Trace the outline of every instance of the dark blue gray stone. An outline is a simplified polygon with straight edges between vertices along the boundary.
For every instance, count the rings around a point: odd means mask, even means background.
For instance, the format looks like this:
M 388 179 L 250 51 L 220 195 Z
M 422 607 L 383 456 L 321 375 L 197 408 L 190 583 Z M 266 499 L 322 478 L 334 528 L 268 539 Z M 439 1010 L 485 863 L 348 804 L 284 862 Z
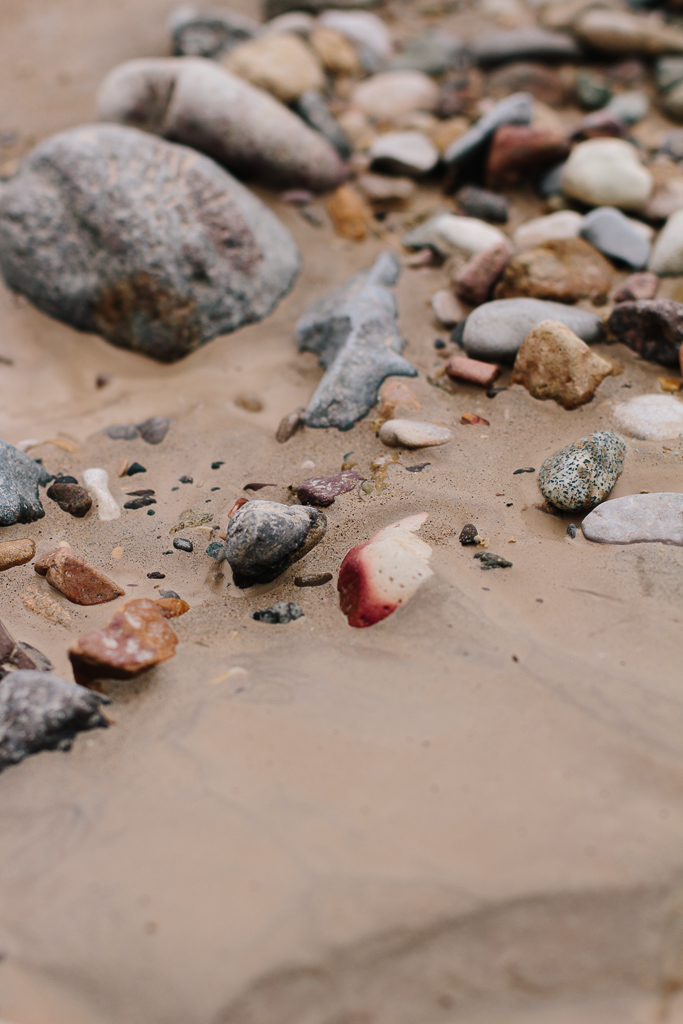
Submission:
M 194 151 L 132 128 L 110 125 L 79 127 L 48 138 L 28 155 L 0 193 L 0 267 L 10 289 L 26 295 L 40 310 L 80 330 L 99 334 L 116 346 L 137 351 L 163 362 L 176 361 L 214 337 L 266 316 L 293 284 L 301 264 L 297 248 L 287 230 L 266 206 L 213 161 Z
M 367 414 L 377 401 L 378 388 L 389 375 L 417 376 L 417 371 L 401 354 L 405 345 L 396 325 L 397 307 L 394 294 L 390 289 L 397 281 L 400 271 L 397 257 L 391 251 L 380 254 L 371 269 L 359 273 L 312 305 L 297 322 L 296 331 L 299 349 L 316 353 L 325 373 L 304 414 L 304 424 L 310 427 L 335 427 L 345 431 Z
M 508 223 L 509 203 L 506 197 L 482 188 L 472 185 L 461 187 L 454 197 L 462 213 L 469 217 L 480 219 L 493 223 Z
M 593 508 L 604 500 L 612 489 L 623 468 L 626 451 L 626 442 L 618 433 L 606 431 L 601 431 L 589 435 L 561 449 L 544 462 L 539 472 L 538 481 L 541 492 L 548 502 L 563 511 L 576 511 Z
M 100 710 L 101 705 L 110 704 L 109 697 L 71 682 L 65 681 L 47 672 L 34 670 L 18 670 L 9 673 L 0 682 L 0 771 L 39 751 L 58 748 L 68 751 L 77 732 L 109 725 Z
M 295 112 L 309 125 L 325 137 L 338 152 L 342 159 L 346 160 L 351 156 L 352 148 L 345 133 L 331 112 L 323 94 L 316 90 L 308 90 L 301 94 L 292 106 Z
M 261 25 L 249 18 L 229 9 L 215 10 L 201 14 L 191 7 L 184 6 L 172 14 L 169 20 L 169 26 L 172 38 L 172 51 L 174 56 L 202 57 L 216 59 L 223 56 L 236 46 L 256 37 L 261 30 Z
M 0 526 L 8 526 L 18 523 L 30 523 L 44 517 L 44 511 L 38 492 L 39 485 L 46 486 L 53 477 L 38 463 L 23 452 L 6 442 L 0 440 Z
M 297 604 L 293 602 L 278 602 L 270 608 L 252 612 L 252 619 L 270 624 L 285 624 L 298 619 L 304 616 L 303 609 Z
M 506 62 L 531 60 L 556 62 L 581 59 L 583 51 L 572 35 L 568 33 L 533 27 L 529 28 L 524 27 L 513 29 L 482 32 L 470 45 L 470 50 L 475 60 L 483 67 Z
M 584 239 L 609 258 L 620 262 L 635 270 L 645 267 L 649 259 L 651 246 L 644 237 L 621 211 L 613 207 L 599 207 L 589 212 L 584 219 L 580 234 Z
M 449 146 L 443 157 L 444 162 L 453 169 L 476 158 L 488 142 L 497 128 L 504 124 L 512 124 L 525 125 L 530 123 L 533 117 L 534 99 L 530 93 L 518 92 L 502 100 L 466 132 Z
M 326 534 L 327 522 L 325 514 L 318 509 L 308 506 L 296 505 L 290 506 L 280 503 L 262 500 L 254 500 L 246 503 L 231 517 L 227 530 L 227 559 L 232 569 L 234 582 L 239 588 L 246 588 L 254 584 L 271 582 L 318 544 Z
M 550 319 L 563 323 L 588 344 L 599 340 L 602 332 L 602 321 L 597 315 L 578 308 L 555 302 L 529 298 L 513 298 L 487 302 L 475 309 L 453 332 L 453 341 L 462 346 L 471 357 L 490 362 L 512 362 L 527 334 L 543 320 Z

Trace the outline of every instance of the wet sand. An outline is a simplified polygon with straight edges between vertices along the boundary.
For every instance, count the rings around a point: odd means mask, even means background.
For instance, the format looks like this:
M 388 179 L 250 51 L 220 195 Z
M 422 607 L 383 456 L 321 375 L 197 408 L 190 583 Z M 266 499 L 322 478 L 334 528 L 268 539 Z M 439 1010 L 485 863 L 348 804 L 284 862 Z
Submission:
M 683 1022 L 683 763 L 680 628 L 683 611 L 683 550 L 661 545 L 601 546 L 565 536 L 571 517 L 543 513 L 535 474 L 512 475 L 589 431 L 609 428 L 613 402 L 656 390 L 663 371 L 620 346 L 595 348 L 625 371 L 606 380 L 592 404 L 570 413 L 514 387 L 491 400 L 464 384 L 451 396 L 426 380 L 441 365 L 428 298 L 446 282 L 443 269 L 405 270 L 398 289 L 400 323 L 421 376 L 410 383 L 427 419 L 454 427 L 450 445 L 401 455 L 382 493 L 345 495 L 329 508 L 327 539 L 274 584 L 238 593 L 225 566 L 208 565 L 197 533 L 194 556 L 172 551 L 169 531 L 185 508 L 202 507 L 224 528 L 228 510 L 250 480 L 275 484 L 258 496 L 286 501 L 289 485 L 313 474 L 334 473 L 350 451 L 364 473 L 383 450 L 368 419 L 347 432 L 303 430 L 283 446 L 273 440 L 280 417 L 308 400 L 321 373 L 313 356 L 297 354 L 292 325 L 312 300 L 370 263 L 384 242 L 349 243 L 309 224 L 270 193 L 260 192 L 297 237 L 305 268 L 294 290 L 265 322 L 215 340 L 177 365 L 166 368 L 60 325 L 0 290 L 0 354 L 14 361 L 0 367 L 0 436 L 8 441 L 68 439 L 76 453 L 47 444 L 32 450 L 52 473 L 106 467 L 117 498 L 141 485 L 156 489 L 155 516 L 130 511 L 114 522 L 70 519 L 48 500 L 43 521 L 6 529 L 2 537 L 34 536 L 40 554 L 65 539 L 137 597 L 174 588 L 192 607 L 176 624 L 179 656 L 133 683 L 110 683 L 112 729 L 80 736 L 70 754 L 43 753 L 0 775 L 0 1019 L 17 1024 L 542 1024 Z M 3 160 L 53 131 L 94 118 L 93 91 L 106 71 L 124 58 L 167 53 L 165 19 L 174 2 L 4 0 L 0 13 L 0 130 L 20 133 Z M 346 551 L 391 521 L 423 509 L 431 515 L 421 534 L 432 545 L 435 576 L 406 607 L 370 630 L 352 630 L 339 611 L 334 584 L 301 591 L 292 582 L 300 569 L 336 572 Z M 40 648 L 69 679 L 66 649 L 72 635 L 108 622 L 113 607 L 80 608 L 51 593 L 72 619 L 67 629 L 26 609 L 20 593 L 51 589 L 27 564 L 0 575 L 1 617 L 15 636 Z M 683 488 L 683 444 L 633 441 L 613 495 Z M 163 445 L 110 441 L 101 429 L 154 415 L 174 418 Z M 470 520 L 514 569 L 484 572 L 456 535 Z M 299 600 L 306 617 L 282 628 L 253 622 L 249 612 L 278 600 Z M 120 480 L 115 473 L 122 458 L 141 461 L 148 474 Z M 265 408 L 252 414 L 234 404 L 242 394 L 257 394 Z M 491 427 L 460 426 L 464 412 L 480 413 Z

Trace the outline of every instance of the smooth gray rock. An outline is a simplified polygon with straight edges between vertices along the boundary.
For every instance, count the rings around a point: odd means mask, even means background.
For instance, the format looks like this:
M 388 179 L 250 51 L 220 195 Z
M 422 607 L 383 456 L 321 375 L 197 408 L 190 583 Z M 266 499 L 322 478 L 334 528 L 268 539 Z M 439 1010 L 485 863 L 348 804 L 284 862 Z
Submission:
M 430 75 L 441 75 L 458 65 L 468 52 L 459 38 L 440 29 L 426 29 L 425 31 L 409 37 L 405 42 L 402 51 L 389 62 L 388 70 L 415 70 Z
M 626 451 L 626 442 L 618 433 L 601 431 L 589 435 L 561 449 L 544 462 L 539 472 L 538 483 L 543 496 L 554 506 L 565 511 L 576 511 L 592 508 L 604 500 L 612 489 L 623 468 Z
M 38 486 L 46 486 L 53 477 L 38 463 L 23 452 L 6 442 L 0 440 L 0 526 L 10 526 L 16 523 L 30 523 L 44 517 L 44 511 L 39 495 Z
M 529 28 L 523 27 L 513 29 L 488 31 L 479 35 L 470 45 L 470 50 L 475 60 L 483 67 L 505 62 L 531 60 L 556 62 L 580 59 L 584 52 L 570 33 L 554 31 L 535 27 Z
M 84 126 L 50 137 L 34 149 L 0 193 L 0 267 L 10 289 L 26 295 L 39 309 L 77 329 L 99 334 L 116 346 L 135 350 L 163 362 L 173 362 L 217 336 L 266 316 L 293 284 L 300 266 L 298 250 L 288 231 L 264 204 L 214 162 L 193 151 L 128 127 L 109 125 Z
M 397 311 L 396 299 L 390 288 L 396 283 L 401 269 L 397 257 L 390 251 L 381 254 L 369 270 L 361 272 L 313 304 L 297 322 L 296 331 L 300 351 L 313 351 L 326 371 L 304 414 L 304 423 L 310 427 L 335 427 L 345 431 L 369 412 L 377 400 L 378 389 L 385 378 L 391 375 L 417 376 L 417 371 L 401 354 L 405 345 L 396 325 Z
M 586 214 L 579 234 L 607 257 L 619 261 L 636 270 L 646 266 L 650 255 L 650 245 L 644 236 L 623 213 L 614 207 L 599 207 Z
M 315 90 L 307 90 L 299 96 L 293 105 L 293 109 L 308 125 L 321 134 L 335 149 L 342 159 L 346 160 L 351 156 L 352 148 L 345 133 L 336 119 L 331 112 L 323 94 Z
M 499 102 L 495 107 L 482 117 L 472 127 L 449 146 L 444 155 L 444 162 L 454 168 L 465 161 L 474 157 L 489 140 L 498 127 L 504 124 L 526 125 L 530 123 L 533 117 L 534 99 L 530 93 L 519 92 L 507 97 Z
M 279 188 L 305 188 L 317 192 L 334 188 L 347 178 L 347 169 L 339 154 L 326 138 L 268 93 L 233 74 L 212 61 L 199 58 L 181 57 L 133 60 L 120 65 L 108 74 L 97 93 L 98 119 L 137 127 L 191 147 L 212 157 L 238 177 Z
M 629 90 L 613 96 L 603 111 L 628 125 L 633 125 L 644 119 L 647 115 L 649 110 L 649 100 L 646 94 L 639 90 Z
M 265 500 L 252 500 L 243 506 L 231 517 L 227 530 L 227 559 L 232 569 L 234 582 L 239 588 L 246 588 L 254 584 L 271 582 L 320 542 L 326 533 L 327 523 L 325 514 L 318 509 L 308 506 L 296 505 L 292 506 Z
M 0 681 L 0 771 L 39 751 L 58 748 L 68 751 L 77 732 L 109 725 L 100 710 L 101 705 L 110 703 L 109 698 L 102 694 L 59 678 L 47 672 L 32 670 L 17 670 L 10 673 Z
M 672 492 L 635 494 L 610 500 L 597 506 L 582 522 L 582 532 L 588 540 L 600 543 L 623 544 L 654 542 L 683 546 L 683 494 Z
M 275 604 L 269 608 L 252 612 L 252 619 L 270 624 L 286 624 L 296 620 L 304 616 L 302 608 L 296 602 L 286 602 L 282 601 Z
M 214 58 L 222 56 L 241 43 L 257 37 L 262 29 L 259 23 L 235 11 L 215 8 L 201 12 L 189 6 L 183 6 L 175 11 L 169 19 L 169 28 L 171 33 L 173 55 Z
M 530 330 L 546 319 L 556 320 L 566 325 L 585 342 L 590 344 L 600 339 L 602 331 L 602 321 L 597 315 L 562 303 L 528 298 L 514 298 L 488 302 L 475 309 L 455 330 L 453 340 L 462 345 L 470 356 L 489 362 L 512 362 Z

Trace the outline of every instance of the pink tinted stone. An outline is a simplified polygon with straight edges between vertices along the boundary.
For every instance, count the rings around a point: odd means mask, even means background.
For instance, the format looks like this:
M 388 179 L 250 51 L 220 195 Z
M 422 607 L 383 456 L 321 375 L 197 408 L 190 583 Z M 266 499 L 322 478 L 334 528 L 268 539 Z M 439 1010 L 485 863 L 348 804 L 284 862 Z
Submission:
M 657 275 L 649 272 L 631 274 L 622 284 L 613 296 L 613 301 L 616 302 L 647 300 L 655 298 L 660 283 Z
M 463 301 L 473 306 L 478 306 L 485 302 L 489 297 L 494 285 L 502 273 L 511 256 L 512 250 L 510 245 L 506 242 L 502 242 L 474 255 L 457 274 L 454 284 L 455 293 Z
M 447 374 L 450 378 L 479 385 L 487 388 L 491 386 L 499 376 L 501 371 L 499 366 L 462 356 L 455 355 L 451 357 L 445 368 Z

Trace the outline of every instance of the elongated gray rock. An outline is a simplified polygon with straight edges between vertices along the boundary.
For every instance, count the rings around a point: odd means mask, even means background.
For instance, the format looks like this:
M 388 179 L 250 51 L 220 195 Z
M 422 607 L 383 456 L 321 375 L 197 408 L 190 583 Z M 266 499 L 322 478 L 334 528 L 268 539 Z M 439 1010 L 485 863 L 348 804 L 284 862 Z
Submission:
M 645 494 L 635 494 L 613 499 L 599 505 L 582 521 L 582 531 L 588 540 L 600 543 L 623 544 L 654 542 L 683 546 L 683 494 L 672 492 L 660 492 Z
M 65 681 L 47 672 L 32 670 L 17 670 L 0 679 L 0 771 L 39 751 L 57 748 L 69 750 L 76 732 L 108 726 L 99 708 L 111 701 L 106 696 L 73 683 Z
M 293 284 L 300 266 L 298 250 L 288 231 L 264 204 L 214 162 L 197 153 L 135 129 L 112 125 L 83 126 L 48 138 L 28 155 L 13 178 L 0 190 L 0 267 L 10 289 L 26 295 L 40 310 L 80 330 L 98 334 L 119 347 L 135 350 L 163 362 L 174 362 L 214 337 L 266 316 Z
M 0 526 L 8 526 L 18 523 L 30 523 L 44 517 L 44 511 L 39 495 L 39 485 L 46 486 L 52 478 L 42 466 L 23 452 L 6 442 L 0 440 Z
M 543 463 L 538 478 L 539 487 L 546 500 L 559 509 L 566 511 L 579 511 L 592 508 L 604 500 L 612 489 L 623 468 L 627 444 L 619 434 L 607 431 L 600 431 L 589 435 L 559 450 Z
M 227 559 L 231 567 L 235 584 L 242 589 L 254 584 L 271 582 L 284 572 L 290 565 L 299 560 L 321 541 L 327 530 L 327 520 L 325 514 L 318 509 L 308 506 L 296 505 L 292 506 L 264 500 L 254 500 L 246 503 L 231 518 L 228 526 L 226 543 Z
M 598 341 L 602 332 L 602 322 L 597 315 L 562 303 L 528 298 L 512 298 L 485 303 L 473 311 L 454 331 L 453 340 L 462 345 L 470 356 L 489 362 L 513 361 L 527 334 L 542 321 L 549 319 L 563 323 L 588 344 Z
M 385 378 L 391 375 L 416 376 L 418 372 L 401 354 L 405 345 L 396 325 L 397 307 L 394 294 L 390 289 L 397 281 L 401 269 L 396 256 L 389 251 L 381 254 L 369 270 L 361 272 L 313 304 L 297 322 L 296 331 L 300 351 L 313 351 L 326 371 L 304 414 L 304 423 L 310 427 L 335 427 L 345 431 L 369 412 L 377 400 L 378 389 Z
M 489 140 L 498 127 L 504 124 L 512 124 L 525 125 L 530 123 L 533 116 L 534 98 L 530 93 L 519 92 L 506 97 L 475 123 L 472 127 L 449 146 L 444 155 L 444 162 L 453 168 L 476 155 Z
M 132 60 L 118 66 L 106 76 L 98 92 L 97 105 L 99 119 L 141 128 L 189 146 L 212 157 L 241 179 L 257 181 L 278 188 L 303 188 L 319 191 L 333 189 L 348 176 L 345 164 L 329 141 L 271 95 L 211 61 L 200 58 L 179 57 Z

